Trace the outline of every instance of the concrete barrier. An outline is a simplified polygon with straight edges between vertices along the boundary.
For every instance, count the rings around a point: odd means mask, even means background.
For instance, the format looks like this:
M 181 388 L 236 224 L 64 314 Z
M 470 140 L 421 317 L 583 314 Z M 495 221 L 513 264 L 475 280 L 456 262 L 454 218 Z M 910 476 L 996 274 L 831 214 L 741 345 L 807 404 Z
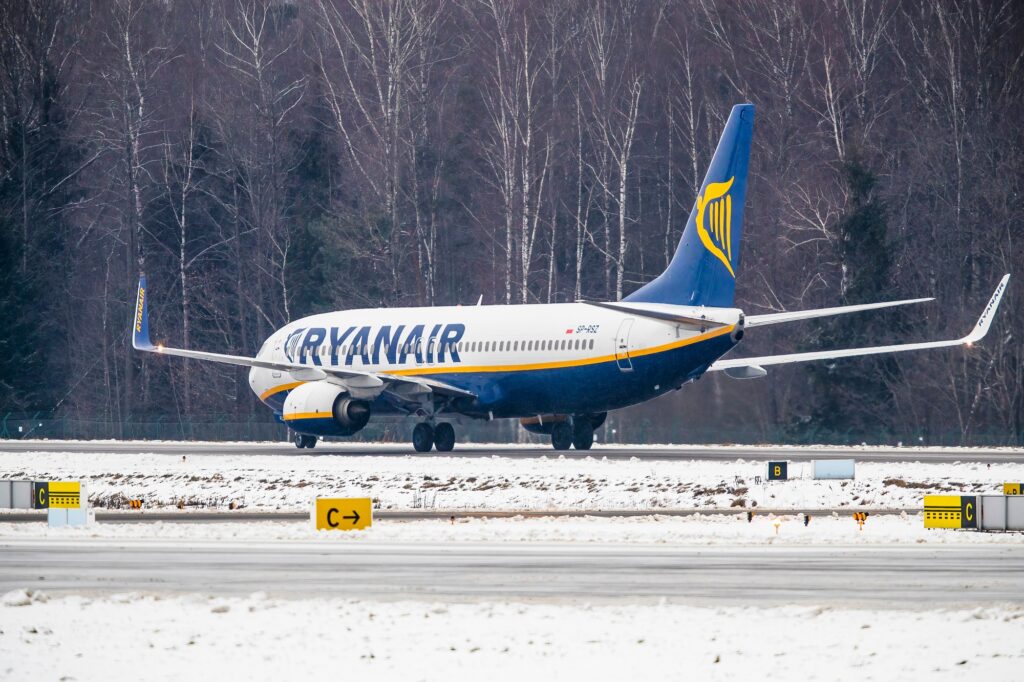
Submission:
M 33 509 L 33 486 L 32 481 L 22 481 L 16 480 L 11 482 L 12 486 L 11 508 L 18 509 Z
M 979 530 L 1005 531 L 1024 531 L 1024 497 L 1017 495 L 980 495 L 979 499 L 980 505 Z
M 813 479 L 817 480 L 828 480 L 851 479 L 855 479 L 855 459 L 831 459 L 829 460 L 812 460 Z

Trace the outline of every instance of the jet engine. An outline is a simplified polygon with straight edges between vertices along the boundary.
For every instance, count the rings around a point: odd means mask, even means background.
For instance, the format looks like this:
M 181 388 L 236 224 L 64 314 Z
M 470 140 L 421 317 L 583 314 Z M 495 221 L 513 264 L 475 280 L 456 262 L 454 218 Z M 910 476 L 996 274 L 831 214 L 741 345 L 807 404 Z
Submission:
M 298 386 L 289 393 L 285 401 L 282 417 L 288 426 L 298 432 L 326 436 L 350 436 L 365 427 L 371 416 L 370 404 L 366 401 L 352 398 L 343 387 L 323 381 L 313 381 Z

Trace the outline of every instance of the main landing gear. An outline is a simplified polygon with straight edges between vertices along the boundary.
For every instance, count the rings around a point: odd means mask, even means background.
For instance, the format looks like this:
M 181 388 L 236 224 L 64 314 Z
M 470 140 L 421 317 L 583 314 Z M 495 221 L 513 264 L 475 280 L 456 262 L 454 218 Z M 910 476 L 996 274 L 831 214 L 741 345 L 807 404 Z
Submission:
M 303 449 L 304 448 L 314 448 L 317 442 L 317 438 L 315 436 L 296 433 L 295 432 L 293 441 L 297 448 Z
M 557 450 L 568 450 L 571 446 L 579 450 L 588 450 L 592 447 L 594 440 L 594 427 L 590 420 L 584 417 L 577 417 L 572 420 L 572 424 L 565 422 L 556 423 L 552 428 L 551 435 L 552 446 Z
M 441 422 L 433 426 L 426 422 L 421 422 L 414 427 L 412 439 L 414 449 L 418 452 L 429 452 L 433 446 L 438 452 L 448 452 L 453 450 L 455 443 L 455 432 L 453 426 L 447 422 Z

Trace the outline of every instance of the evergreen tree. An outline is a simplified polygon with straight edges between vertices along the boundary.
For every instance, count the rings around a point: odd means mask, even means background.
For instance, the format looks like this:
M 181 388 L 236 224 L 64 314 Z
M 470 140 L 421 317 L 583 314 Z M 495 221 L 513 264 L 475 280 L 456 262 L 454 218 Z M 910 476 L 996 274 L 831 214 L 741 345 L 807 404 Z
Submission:
M 834 442 L 845 438 L 854 442 L 884 438 L 893 430 L 892 412 L 893 400 L 888 380 L 898 372 L 898 366 L 891 355 L 845 360 L 839 363 L 811 363 L 808 368 L 813 408 L 809 420 L 799 426 L 804 438 L 819 439 L 824 436 Z M 842 171 L 848 190 L 847 211 L 836 224 L 838 260 L 841 265 L 841 306 L 893 299 L 893 248 L 889 238 L 886 206 L 876 193 L 877 178 L 870 169 L 857 160 L 844 162 Z M 891 311 L 875 311 L 869 313 L 838 316 L 824 319 L 817 328 L 813 341 L 814 349 L 823 349 L 879 345 L 885 337 L 901 330 L 900 313 Z

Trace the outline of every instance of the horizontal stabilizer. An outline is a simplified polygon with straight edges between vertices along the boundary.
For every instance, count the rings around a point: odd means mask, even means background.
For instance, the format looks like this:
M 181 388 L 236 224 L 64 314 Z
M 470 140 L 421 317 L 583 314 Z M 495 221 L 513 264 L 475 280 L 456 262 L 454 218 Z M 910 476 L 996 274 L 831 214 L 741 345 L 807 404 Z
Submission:
M 807 319 L 831 316 L 924 302 L 935 300 L 929 297 L 896 301 L 853 305 L 790 312 L 772 313 L 760 315 L 747 315 L 745 327 L 755 327 Z
M 987 334 L 1010 277 L 1008 273 L 1001 280 L 974 328 L 965 336 L 958 339 L 916 343 L 811 352 L 737 359 L 718 360 L 709 367 L 708 371 L 726 371 L 729 376 L 740 378 L 754 378 L 765 365 L 772 365 L 862 356 L 965 345 L 970 345 L 980 340 Z M 737 377 L 736 368 L 753 368 L 747 376 Z
M 585 301 L 580 301 L 587 304 L 633 315 L 709 328 L 726 326 L 736 324 L 740 314 L 739 310 L 726 308 L 712 309 L 699 306 L 689 306 L 669 304 L 621 302 L 616 303 Z

